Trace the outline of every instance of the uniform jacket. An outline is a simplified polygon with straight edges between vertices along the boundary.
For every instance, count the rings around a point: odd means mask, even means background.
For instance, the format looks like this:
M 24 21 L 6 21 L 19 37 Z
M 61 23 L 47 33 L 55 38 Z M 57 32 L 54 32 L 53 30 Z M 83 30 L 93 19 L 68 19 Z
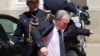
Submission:
M 16 29 L 12 38 L 12 40 L 15 44 L 16 43 L 18 42 L 20 38 L 22 38 L 23 33 L 24 35 L 24 39 L 28 38 L 29 36 L 29 27 L 30 21 L 32 18 L 34 23 L 36 20 L 34 20 L 38 18 L 32 17 L 32 16 L 30 12 L 26 12 L 24 13 L 20 16 L 20 17 L 17 27 L 17 29 Z M 48 14 L 46 12 L 39 9 L 35 15 L 35 16 L 39 18 L 39 27 L 41 27 L 41 25 L 45 25 L 41 22 L 44 22 L 44 19 L 43 18 Z M 53 18 L 54 17 L 50 15 L 50 18 L 48 23 L 50 23 L 50 22 Z M 46 22 L 47 21 L 45 21 L 45 22 Z M 36 27 L 37 27 L 37 26 L 36 25 Z M 36 42 L 37 42 L 37 41 L 36 40 Z

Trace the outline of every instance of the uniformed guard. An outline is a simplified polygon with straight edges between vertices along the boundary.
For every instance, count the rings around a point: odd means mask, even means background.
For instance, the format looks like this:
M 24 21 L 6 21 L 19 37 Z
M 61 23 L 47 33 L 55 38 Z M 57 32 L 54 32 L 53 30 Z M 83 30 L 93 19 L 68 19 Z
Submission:
M 29 56 L 34 55 L 32 56 L 37 56 L 37 53 L 38 49 L 42 49 L 40 48 L 45 49 L 42 44 L 38 44 L 40 45 L 36 44 L 39 42 L 36 40 L 34 40 L 34 37 L 31 37 L 31 30 L 34 29 L 39 26 L 40 27 L 42 26 L 40 25 L 46 24 L 50 24 L 54 17 L 54 15 L 53 17 L 50 13 L 39 9 L 39 0 L 27 0 L 26 3 L 29 9 L 29 11 L 23 13 L 20 17 L 19 21 L 17 25 L 17 27 L 15 31 L 11 40 L 10 39 L 10 43 L 14 45 L 14 44 L 18 43 L 19 39 L 20 38 L 21 38 L 24 33 L 24 43 L 22 51 L 22 56 Z M 45 23 L 42 23 L 43 22 Z

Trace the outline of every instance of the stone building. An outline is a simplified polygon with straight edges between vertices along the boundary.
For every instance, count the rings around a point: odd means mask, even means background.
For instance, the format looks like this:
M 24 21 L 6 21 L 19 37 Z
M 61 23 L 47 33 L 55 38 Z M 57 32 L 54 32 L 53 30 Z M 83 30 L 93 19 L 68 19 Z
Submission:
M 26 5 L 25 4 L 25 0 L 1 0 L 0 7 L 0 14 L 6 14 L 11 15 L 15 17 L 19 17 L 17 16 L 22 13 L 24 11 L 28 10 Z M 92 10 L 100 10 L 100 5 L 99 7 L 100 3 L 99 5 L 100 0 L 94 0 L 96 1 L 92 0 L 69 0 L 69 1 L 81 6 L 88 5 L 91 11 Z M 40 8 L 44 8 L 42 6 L 43 2 L 42 1 L 44 0 L 40 0 Z

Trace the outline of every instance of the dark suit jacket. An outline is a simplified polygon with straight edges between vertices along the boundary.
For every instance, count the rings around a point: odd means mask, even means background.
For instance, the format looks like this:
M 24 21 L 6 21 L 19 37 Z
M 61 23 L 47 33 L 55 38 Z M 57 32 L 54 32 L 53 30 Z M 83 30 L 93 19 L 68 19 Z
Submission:
M 52 10 L 50 11 L 54 14 L 59 10 L 63 9 L 68 11 L 71 12 L 77 13 L 77 11 L 76 7 L 71 4 L 66 1 L 68 0 L 44 0 L 44 5 L 45 9 Z
M 65 31 L 64 31 L 64 41 L 65 41 L 65 43 L 78 43 L 76 36 L 78 36 L 80 34 L 80 35 L 86 35 L 86 36 L 89 36 L 90 32 L 88 29 L 82 29 L 75 26 L 75 25 L 72 20 L 70 22 L 67 28 L 65 29 Z M 40 47 L 41 44 L 41 47 L 44 46 L 42 39 L 43 36 L 47 36 L 51 32 L 54 26 L 53 22 L 51 24 L 48 24 L 46 23 L 46 24 L 44 23 L 44 26 L 43 27 L 41 26 L 41 28 L 40 27 L 38 27 L 32 30 L 32 34 L 34 36 L 34 38 L 36 40 L 39 47 Z M 40 30 L 40 29 L 42 29 Z M 41 31 L 42 30 L 42 31 Z
M 89 36 L 90 34 L 90 30 L 88 29 L 84 29 L 76 27 L 73 21 L 70 21 L 70 22 L 67 28 L 65 29 L 64 34 L 64 40 L 65 44 L 78 44 L 79 42 L 77 38 L 78 35 L 82 35 Z

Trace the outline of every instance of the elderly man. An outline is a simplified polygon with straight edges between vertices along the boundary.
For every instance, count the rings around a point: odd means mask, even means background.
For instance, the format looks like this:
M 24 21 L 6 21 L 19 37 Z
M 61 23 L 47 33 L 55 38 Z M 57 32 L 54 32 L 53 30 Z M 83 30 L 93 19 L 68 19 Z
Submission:
M 66 41 L 65 37 L 66 39 L 67 37 L 76 38 L 73 36 L 77 36 L 79 34 L 83 35 L 87 35 L 88 37 L 88 35 L 93 33 L 93 32 L 87 29 L 83 29 L 77 28 L 74 24 L 72 20 L 70 20 L 69 14 L 64 10 L 59 10 L 56 15 L 55 19 L 50 23 L 52 24 L 45 24 L 44 22 L 44 25 L 40 27 L 38 27 L 34 29 L 32 29 L 32 35 L 34 38 L 34 40 L 38 40 L 40 42 L 37 44 L 41 43 L 45 46 L 43 46 L 44 50 L 43 48 L 41 53 L 41 48 L 39 51 L 39 55 L 42 56 L 65 56 L 65 53 L 64 40 Z

